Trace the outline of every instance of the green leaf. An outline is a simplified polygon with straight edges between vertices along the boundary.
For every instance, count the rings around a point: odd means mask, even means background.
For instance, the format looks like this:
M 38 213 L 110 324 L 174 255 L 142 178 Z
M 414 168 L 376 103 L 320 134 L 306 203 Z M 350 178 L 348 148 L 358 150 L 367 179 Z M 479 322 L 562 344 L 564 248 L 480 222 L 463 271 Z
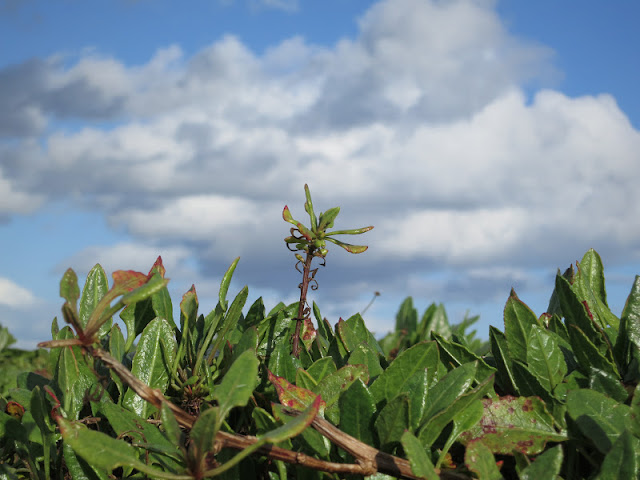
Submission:
M 452 370 L 437 382 L 429 392 L 427 398 L 427 402 L 423 419 L 423 423 L 428 420 L 434 415 L 451 405 L 454 401 L 468 390 L 472 383 L 476 375 L 476 363 L 468 363 Z
M 591 366 L 589 370 L 589 388 L 595 390 L 608 396 L 619 402 L 624 403 L 629 395 L 620 380 L 619 377 L 615 376 L 610 373 L 600 370 Z
M 370 386 L 370 390 L 377 404 L 384 400 L 388 401 L 392 399 L 399 393 L 406 391 L 406 382 L 417 372 L 427 370 L 429 375 L 430 383 L 436 374 L 439 359 L 437 346 L 436 342 L 431 341 L 429 342 L 421 342 L 402 352 Z
M 515 451 L 528 455 L 535 455 L 543 451 L 547 441 L 560 442 L 567 439 L 566 433 L 556 431 L 553 418 L 546 409 L 544 402 L 537 397 L 518 397 L 506 396 L 495 399 L 483 399 L 484 415 L 477 425 L 460 436 L 460 441 L 466 445 L 480 439 L 493 453 L 506 454 L 511 454 Z
M 306 183 L 304 187 L 305 193 L 306 201 L 304 205 L 305 210 L 308 214 L 310 218 L 311 227 L 315 232 L 318 228 L 318 224 L 316 216 L 314 211 L 311 197 L 309 188 Z
M 491 449 L 481 441 L 476 440 L 469 443 L 465 451 L 465 464 L 469 470 L 477 474 L 478 478 L 485 480 L 499 480 L 503 478 L 497 466 Z
M 341 421 L 339 426 L 341 430 L 368 445 L 374 445 L 374 438 L 372 426 L 376 407 L 373 397 L 360 377 L 339 397 L 340 417 Z
M 601 452 L 606 454 L 618 437 L 625 429 L 630 419 L 630 407 L 620 403 L 598 392 L 591 390 L 582 389 L 568 392 L 566 401 L 568 413 L 583 434 L 592 441 L 593 445 Z
M 92 404 L 98 416 L 106 418 L 117 436 L 131 438 L 134 444 L 146 447 L 150 460 L 154 463 L 162 464 L 178 469 L 182 455 L 178 447 L 179 443 L 175 442 L 163 435 L 157 427 L 145 421 L 136 414 L 120 406 L 107 401 L 99 404 Z M 163 420 L 165 430 L 172 427 L 167 420 Z M 180 432 L 179 427 L 177 433 L 179 439 Z
M 227 304 L 226 297 L 231 280 L 238 263 L 241 257 L 237 257 L 232 263 L 225 273 L 222 280 L 219 291 L 219 302 L 223 309 L 223 310 L 227 310 Z
M 320 396 L 317 396 L 315 400 L 302 413 L 280 427 L 264 434 L 259 437 L 260 439 L 269 443 L 279 443 L 293 437 L 298 435 L 308 427 L 319 413 L 324 402 L 322 400 Z
M 334 361 L 331 357 L 324 357 L 320 359 L 315 361 L 312 365 L 308 367 L 307 372 L 315 381 L 317 385 L 317 383 L 327 376 L 337 371 L 336 365 Z
M 405 431 L 401 438 L 401 442 L 406 455 L 410 463 L 412 471 L 416 476 L 429 480 L 439 480 L 440 477 L 436 471 L 433 464 L 419 440 L 409 431 Z
M 538 319 L 528 306 L 520 300 L 513 289 L 512 289 L 504 310 L 505 335 L 508 342 L 509 350 L 512 355 L 512 359 L 526 362 L 527 356 L 527 343 L 530 329 L 534 325 L 538 325 Z
M 640 467 L 638 455 L 640 450 L 640 440 L 632 436 L 628 430 L 624 430 L 618 437 L 613 444 L 611 449 L 606 455 L 601 465 L 600 471 L 594 480 L 637 480 Z
M 218 407 L 212 407 L 200 413 L 193 426 L 190 432 L 190 436 L 189 455 L 196 466 L 197 464 L 200 472 L 203 468 L 206 455 L 213 450 L 216 435 L 223 420 Z
M 329 228 L 333 228 L 335 220 L 340 211 L 340 207 L 333 207 L 325 212 L 320 214 L 318 226 L 317 228 L 318 232 L 324 232 Z
M 368 383 L 368 373 L 365 366 L 358 365 L 346 365 L 335 372 L 328 375 L 318 382 L 318 383 L 312 390 L 315 394 L 320 394 L 326 403 L 325 415 L 335 424 L 339 424 L 340 420 L 340 411 L 338 405 L 338 400 L 341 394 L 349 388 L 351 384 L 358 379 L 362 379 L 365 384 Z
M 181 443 L 181 431 L 178 423 L 172 410 L 168 407 L 166 403 L 163 403 L 160 412 L 162 424 L 164 431 L 164 435 L 170 443 L 178 447 Z
M 640 383 L 635 388 L 630 407 L 630 422 L 628 428 L 636 437 L 640 438 Z
M 384 371 L 380 364 L 380 356 L 377 351 L 376 351 L 366 343 L 359 343 L 354 349 L 348 358 L 347 363 L 353 365 L 362 365 L 366 366 L 371 380 L 375 379 L 378 376 Z
M 54 373 L 53 384 L 57 386 L 62 395 L 63 408 L 70 418 L 77 419 L 79 413 L 82 408 L 87 391 L 93 386 L 97 384 L 97 379 L 91 368 L 87 365 L 86 358 L 78 346 L 61 348 L 56 367 Z M 60 339 L 73 338 L 68 326 L 61 330 Z
M 142 333 L 133 359 L 131 373 L 149 387 L 165 392 L 169 382 L 171 369 L 175 356 L 177 347 L 173 330 L 166 320 L 158 318 L 149 323 Z M 133 390 L 129 389 L 124 396 L 123 405 L 135 412 L 145 420 L 156 409 L 136 394 Z
M 527 343 L 527 362 L 530 371 L 547 391 L 552 392 L 555 388 L 564 378 L 568 371 L 566 363 L 555 339 L 543 329 L 536 325 L 533 325 L 530 330 Z
M 302 366 L 298 360 L 291 353 L 291 347 L 288 341 L 283 340 L 277 344 L 274 350 L 272 351 L 268 361 L 268 369 L 276 375 L 284 377 L 291 382 L 295 381 L 297 368 Z
M 476 381 L 481 382 L 496 372 L 496 369 L 490 366 L 479 356 L 472 352 L 465 346 L 455 342 L 447 340 L 435 332 L 431 332 L 432 338 L 438 343 L 441 361 L 449 370 L 460 366 L 466 363 L 477 362 Z
M 417 327 L 417 318 L 418 314 L 416 309 L 413 306 L 413 300 L 411 296 L 409 296 L 402 302 L 396 315 L 396 331 L 408 333 L 414 332 Z
M 578 361 L 578 367 L 587 374 L 589 373 L 589 368 L 592 367 L 599 369 L 608 373 L 615 377 L 619 378 L 619 374 L 615 365 L 611 362 L 609 358 L 605 357 L 587 334 L 576 325 L 569 325 L 569 332 L 572 349 Z
M 349 244 L 333 238 L 327 235 L 326 240 L 331 242 L 341 247 L 347 251 L 347 252 L 355 254 L 362 253 L 368 249 L 368 246 L 357 245 Z M 331 235 L 337 234 L 339 232 L 332 232 Z M 347 233 L 346 231 L 342 233 Z
M 504 393 L 513 394 L 518 393 L 512 369 L 512 361 L 505 334 L 493 326 L 489 326 L 489 335 L 491 347 L 491 352 L 497 367 L 496 380 Z
M 464 408 L 457 412 L 453 417 L 453 427 L 449 436 L 443 447 L 438 460 L 436 464 L 436 468 L 439 468 L 452 445 L 463 432 L 470 429 L 474 426 L 481 420 L 484 411 L 482 402 L 478 399 L 477 399 Z
M 106 274 L 100 265 L 96 264 L 88 274 L 82 293 L 79 306 L 79 318 L 81 326 L 86 327 L 93 312 L 96 307 L 109 290 L 108 281 Z M 101 327 L 99 331 L 99 337 L 105 335 L 111 329 L 111 323 L 108 319 Z
M 633 357 L 633 353 L 640 353 L 640 276 L 636 275 L 630 293 L 626 301 L 621 317 L 620 327 L 615 346 L 615 352 L 618 363 L 624 367 L 625 373 Z
M 138 460 L 136 450 L 130 444 L 123 440 L 117 440 L 103 433 L 94 430 L 90 430 L 81 424 L 69 421 L 61 417 L 57 420 L 64 440 L 73 450 L 73 451 L 92 466 L 109 472 L 119 467 L 130 466 L 155 478 L 187 479 L 191 476 L 180 476 L 172 474 L 153 468 Z
M 275 375 L 270 371 L 268 371 L 268 379 L 275 387 L 280 403 L 284 406 L 299 411 L 303 410 L 313 403 L 318 395 L 317 393 L 288 382 L 286 378 Z M 327 402 L 323 402 L 321 406 L 323 411 Z
M 437 439 L 446 426 L 458 415 L 467 409 L 471 405 L 485 397 L 491 390 L 493 386 L 493 377 L 489 377 L 481 384 L 472 390 L 459 396 L 437 413 L 429 418 L 425 418 L 424 422 L 419 431 L 418 437 L 424 446 L 431 446 Z
M 220 410 L 220 419 L 224 419 L 232 408 L 246 405 L 252 394 L 259 382 L 258 373 L 259 361 L 252 350 L 247 350 L 234 361 L 229 370 L 224 376 L 221 382 L 213 392 L 213 396 L 218 402 Z
M 556 276 L 556 289 L 565 319 L 565 323 L 571 335 L 571 325 L 577 327 L 584 332 L 587 336 L 598 348 L 605 345 L 602 335 L 595 327 L 593 321 L 590 317 L 590 313 L 586 310 L 585 305 L 580 300 L 577 295 L 572 289 L 568 281 L 563 276 Z M 574 353 L 579 353 L 574 350 Z
M 446 339 L 451 339 L 451 327 L 448 320 L 445 308 L 442 304 L 437 305 L 433 302 L 425 311 L 418 327 L 418 340 L 428 340 L 430 337 L 430 332 L 434 332 Z
M 351 329 L 358 343 L 366 343 L 370 347 L 381 355 L 385 355 L 384 354 L 374 335 L 367 327 L 360 313 L 356 313 L 345 321 L 346 323 Z
M 543 478 L 552 479 L 558 478 L 562 466 L 563 458 L 563 453 L 561 445 L 558 445 L 547 450 L 536 458 L 535 461 L 521 471 L 520 476 L 520 480 L 538 480 Z
M 64 273 L 60 283 L 60 296 L 72 305 L 74 309 L 80 296 L 80 292 L 78 284 L 78 280 L 77 276 L 73 270 L 69 267 Z
M 374 423 L 375 428 L 380 442 L 380 448 L 384 451 L 389 452 L 399 443 L 403 433 L 409 428 L 409 395 L 404 393 L 397 396 L 386 405 L 380 412 Z

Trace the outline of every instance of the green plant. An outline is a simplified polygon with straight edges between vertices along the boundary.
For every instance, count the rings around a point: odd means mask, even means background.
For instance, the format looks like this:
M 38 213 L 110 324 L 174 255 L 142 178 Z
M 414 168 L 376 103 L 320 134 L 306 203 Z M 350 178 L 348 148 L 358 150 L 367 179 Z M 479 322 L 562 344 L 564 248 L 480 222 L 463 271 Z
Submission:
M 451 326 L 441 305 L 430 305 L 420 321 L 409 297 L 396 316 L 396 330 L 378 342 L 357 313 L 332 325 L 322 317 L 318 304 L 311 307 L 318 326 L 301 337 L 298 356 L 291 355 L 290 339 L 296 334 L 301 302 L 277 305 L 268 313 L 259 298 L 242 314 L 249 293 L 245 286 L 229 303 L 227 293 L 238 259 L 234 261 L 222 279 L 217 307 L 207 315 L 199 314 L 195 286 L 183 295 L 175 318 L 160 257 L 148 273 L 115 271 L 111 288 L 99 264 L 89 274 L 81 293 L 74 273 L 68 270 L 62 278 L 63 316 L 70 325 L 62 328 L 53 320 L 47 373 L 23 373 L 2 401 L 0 416 L 0 478 L 128 478 L 202 479 L 207 477 L 272 479 L 319 478 L 533 479 L 544 478 L 580 479 L 637 478 L 640 452 L 640 276 L 636 279 L 620 319 L 607 307 L 602 261 L 591 249 L 576 266 L 557 276 L 548 311 L 538 317 L 511 291 L 504 312 L 504 331 L 490 327 L 488 348 L 466 331 L 473 317 Z M 304 236 L 295 246 L 306 253 L 325 248 Z M 111 318 L 118 313 L 127 330 L 125 336 Z
M 301 251 L 305 253 L 305 257 L 296 252 L 297 263 L 296 268 L 302 275 L 302 281 L 299 285 L 300 297 L 296 326 L 292 342 L 292 352 L 294 356 L 299 357 L 300 351 L 300 326 L 303 322 L 309 331 L 313 328 L 310 319 L 311 312 L 306 299 L 310 282 L 314 282 L 317 289 L 317 282 L 315 278 L 318 269 L 311 269 L 313 258 L 318 257 L 322 259 L 322 267 L 328 252 L 326 245 L 327 241 L 335 244 L 354 254 L 361 253 L 367 250 L 367 246 L 354 245 L 345 243 L 332 237 L 336 235 L 353 235 L 365 233 L 375 227 L 371 226 L 355 229 L 335 231 L 328 234 L 327 229 L 332 228 L 335 220 L 340 211 L 340 207 L 334 207 L 316 217 L 308 185 L 304 185 L 306 200 L 304 207 L 310 218 L 310 228 L 305 227 L 302 223 L 293 218 L 287 205 L 283 211 L 283 219 L 295 226 L 290 229 L 291 235 L 285 239 L 288 248 L 295 252 Z M 298 267 L 300 263 L 304 266 L 302 272 Z

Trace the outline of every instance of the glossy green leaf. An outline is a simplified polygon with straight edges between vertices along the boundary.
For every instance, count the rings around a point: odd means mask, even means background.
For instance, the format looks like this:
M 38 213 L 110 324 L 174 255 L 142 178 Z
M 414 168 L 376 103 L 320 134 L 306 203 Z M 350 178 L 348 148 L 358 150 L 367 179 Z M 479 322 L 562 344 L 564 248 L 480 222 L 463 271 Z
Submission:
M 175 448 L 181 444 L 181 430 L 173 412 L 165 403 L 163 403 L 160 412 L 160 416 L 165 437 Z
M 619 374 L 616 367 L 609 358 L 602 354 L 600 349 L 592 342 L 590 337 L 585 332 L 575 325 L 569 325 L 568 329 L 573 353 L 574 353 L 578 361 L 578 367 L 588 375 L 590 367 L 596 368 L 619 378 Z
M 94 405 L 97 414 L 102 418 L 106 418 L 114 431 L 119 437 L 125 436 L 131 439 L 137 445 L 145 446 L 148 450 L 148 454 L 151 462 L 178 468 L 181 453 L 178 447 L 178 442 L 173 442 L 160 432 L 156 426 L 144 421 L 136 414 L 118 405 L 108 402 L 104 402 Z M 178 430 L 178 440 L 179 438 L 179 428 Z
M 630 420 L 628 427 L 631 432 L 637 437 L 640 438 L 640 383 L 635 387 L 631 401 L 629 418 Z
M 634 437 L 628 430 L 624 430 L 617 438 L 614 442 L 610 450 L 606 455 L 601 465 L 599 474 L 593 480 L 636 480 L 640 471 L 640 463 L 639 459 L 640 451 L 640 440 Z
M 509 394 L 514 394 L 518 392 L 512 369 L 512 360 L 505 334 L 493 326 L 489 326 L 489 335 L 491 347 L 491 352 L 497 367 L 496 377 L 496 381 L 504 393 Z
M 329 375 L 337 371 L 336 365 L 334 361 L 331 357 L 324 357 L 315 361 L 307 370 L 308 374 L 315 380 L 316 384 Z
M 227 303 L 226 296 L 235 270 L 240 259 L 238 256 L 232 263 L 223 276 L 219 291 L 219 302 L 223 309 L 223 310 L 227 310 Z
M 536 325 L 532 325 L 530 330 L 527 342 L 527 363 L 530 371 L 547 391 L 552 392 L 555 388 L 564 378 L 567 373 L 567 365 L 555 339 L 543 329 Z
M 469 389 L 476 375 L 476 363 L 469 363 L 456 368 L 449 372 L 434 385 L 432 389 L 428 392 L 426 408 L 423 417 L 423 423 L 427 421 L 433 416 L 450 405 L 459 397 Z
M 82 326 L 86 327 L 93 312 L 96 307 L 109 290 L 108 281 L 106 274 L 100 265 L 96 264 L 88 274 L 80 299 L 78 316 Z M 99 338 L 107 333 L 111 327 L 111 323 L 108 319 L 101 327 L 99 331 Z
M 538 397 L 518 397 L 507 396 L 496 399 L 483 399 L 484 415 L 477 425 L 460 436 L 461 442 L 468 444 L 479 439 L 495 453 L 510 454 L 515 451 L 528 455 L 535 455 L 543 451 L 547 442 L 561 442 L 567 439 L 566 433 L 557 431 L 551 414 L 547 411 L 544 403 Z
M 291 353 L 291 346 L 289 342 L 283 339 L 282 341 L 278 343 L 273 351 L 272 351 L 268 361 L 268 369 L 276 375 L 284 377 L 290 382 L 294 382 L 297 374 L 297 368 L 302 366 L 299 360 L 294 357 Z
M 279 443 L 293 437 L 298 435 L 311 424 L 314 419 L 320 412 L 324 402 L 322 400 L 320 396 L 317 396 L 313 402 L 299 415 L 298 415 L 280 427 L 264 434 L 259 437 L 261 440 L 265 440 L 269 443 Z
M 439 480 L 440 477 L 436 471 L 432 462 L 419 440 L 409 431 L 405 431 L 402 435 L 401 439 L 401 443 L 411 466 L 412 472 L 417 476 L 429 480 Z
M 98 383 L 97 379 L 91 368 L 87 365 L 86 358 L 78 346 L 61 348 L 57 363 L 55 368 L 53 382 L 62 393 L 62 406 L 70 418 L 77 419 L 79 413 L 82 408 L 87 391 Z M 73 338 L 73 336 L 68 328 L 61 330 L 61 339 L 66 338 Z
M 583 331 L 586 335 L 597 347 L 604 346 L 604 340 L 600 332 L 595 328 L 593 320 L 589 317 L 590 313 L 587 310 L 588 306 L 585 306 L 578 297 L 567 280 L 561 276 L 556 276 L 556 289 L 565 319 L 565 323 L 570 334 L 572 325 Z
M 223 321 L 221 323 L 216 329 L 217 334 L 213 346 L 209 355 L 209 361 L 213 360 L 217 352 L 222 348 L 226 335 L 234 328 L 240 317 L 245 303 L 248 296 L 248 287 L 244 286 L 236 296 L 227 311 Z
M 409 296 L 402 302 L 396 315 L 396 320 L 395 327 L 396 331 L 402 331 L 406 333 L 410 333 L 416 330 L 417 326 L 417 320 L 418 314 L 413 305 L 413 299 Z
M 430 382 L 430 375 L 428 369 L 424 369 L 424 370 L 416 372 L 410 377 L 404 386 L 404 390 L 410 394 L 409 398 L 410 404 L 409 416 L 411 429 L 413 431 L 417 430 L 423 417 L 425 411 L 427 407 L 427 402 L 428 392 L 432 386 Z
M 367 344 L 365 343 L 361 343 L 357 345 L 348 358 L 347 363 L 353 365 L 363 365 L 367 367 L 370 379 L 374 379 L 384 371 L 380 364 L 380 354 Z
M 528 306 L 520 300 L 513 289 L 512 289 L 504 310 L 505 335 L 507 339 L 510 353 L 511 352 L 513 360 L 519 360 L 526 363 L 527 355 L 527 343 L 530 329 L 534 325 L 538 325 L 538 319 Z
M 489 377 L 481 384 L 472 390 L 461 394 L 437 413 L 429 417 L 423 415 L 424 420 L 418 434 L 421 443 L 426 446 L 431 446 L 437 439 L 446 426 L 458 415 L 462 414 L 471 405 L 481 400 L 492 390 L 493 384 L 493 377 Z
M 384 355 L 384 354 L 374 335 L 367 327 L 365 322 L 360 313 L 356 313 L 347 319 L 345 322 L 351 329 L 358 343 L 365 343 L 375 351 L 377 351 L 380 355 Z
M 169 383 L 171 369 L 175 356 L 177 347 L 173 330 L 166 320 L 158 318 L 149 323 L 142 333 L 133 359 L 131 373 L 150 387 L 164 392 Z M 146 419 L 156 409 L 130 389 L 124 394 L 123 405 Z
M 446 339 L 451 339 L 451 326 L 450 326 L 444 305 L 432 303 L 425 311 L 418 327 L 418 340 L 426 340 L 430 339 L 430 333 L 434 332 Z
M 455 342 L 447 340 L 435 332 L 431 332 L 432 338 L 438 343 L 440 355 L 440 361 L 449 369 L 456 368 L 466 363 L 477 362 L 476 381 L 481 383 L 487 378 L 495 373 L 496 369 L 490 366 L 479 356 L 472 352 L 465 346 Z
M 288 382 L 286 378 L 275 375 L 272 372 L 268 371 L 268 379 L 274 386 L 281 404 L 289 408 L 299 411 L 303 410 L 313 403 L 318 395 L 319 394 Z M 322 407 L 321 405 L 323 411 L 327 402 L 323 402 Z
M 469 443 L 465 451 L 465 464 L 469 470 L 477 474 L 479 479 L 488 480 L 499 480 L 503 478 L 496 464 L 494 456 L 491 449 L 481 441 L 476 440 Z
M 618 376 L 615 376 L 610 373 L 603 371 L 593 367 L 590 367 L 589 372 L 589 388 L 604 394 L 619 402 L 624 403 L 628 397 L 628 393 L 624 387 Z
M 335 424 L 339 424 L 340 420 L 340 411 L 338 407 L 338 400 L 341 394 L 347 390 L 356 379 L 361 379 L 365 384 L 368 383 L 368 373 L 365 366 L 358 365 L 347 365 L 336 371 L 326 376 L 312 389 L 313 392 L 321 395 L 326 404 L 325 415 Z
M 344 432 L 363 442 L 368 445 L 374 445 L 374 437 L 372 427 L 373 418 L 376 411 L 376 406 L 373 397 L 360 377 L 339 397 L 340 420 L 340 429 Z
M 212 407 L 200 413 L 193 426 L 189 434 L 190 441 L 188 454 L 194 464 L 199 466 L 199 470 L 203 469 L 203 466 L 206 455 L 213 450 L 216 435 L 223 420 L 219 407 Z
M 629 295 L 627 299 L 622 313 L 619 331 L 615 346 L 616 358 L 621 365 L 627 368 L 633 357 L 632 353 L 636 353 L 640 352 L 640 276 L 636 275 Z
M 459 410 L 453 417 L 453 427 L 449 436 L 443 447 L 436 465 L 436 469 L 440 467 L 446 455 L 453 444 L 463 432 L 470 429 L 480 421 L 484 412 L 483 405 L 480 399 L 475 400 L 463 409 Z
M 136 451 L 130 444 L 123 440 L 117 440 L 101 432 L 88 429 L 84 425 L 59 418 L 58 422 L 64 441 L 73 448 L 74 452 L 93 466 L 109 472 L 119 467 L 129 466 L 149 475 L 154 478 L 169 478 L 177 480 L 188 480 L 191 476 L 182 476 L 166 473 L 158 469 L 149 466 L 138 459 Z
M 620 403 L 598 392 L 591 390 L 582 389 L 568 392 L 567 397 L 567 412 L 583 434 L 592 441 L 593 445 L 601 452 L 606 454 L 610 450 L 612 445 L 630 422 L 630 407 Z
M 243 353 L 234 361 L 229 370 L 224 376 L 221 383 L 214 389 L 213 396 L 218 402 L 220 410 L 219 418 L 224 419 L 232 408 L 246 405 L 252 394 L 259 382 L 258 373 L 259 361 L 252 350 L 248 350 Z
M 520 480 L 539 480 L 544 478 L 549 479 L 555 479 L 559 477 L 564 457 L 561 444 L 547 450 L 543 453 L 535 458 L 535 461 L 520 472 Z
M 406 391 L 406 382 L 417 372 L 421 372 L 426 369 L 429 374 L 430 382 L 435 376 L 439 359 L 437 346 L 436 342 L 421 342 L 402 352 L 370 386 L 370 390 L 377 403 L 385 400 L 389 401 L 401 392 Z
M 392 400 L 381 410 L 374 423 L 375 428 L 380 442 L 380 448 L 385 451 L 390 451 L 399 443 L 404 431 L 409 428 L 409 395 L 404 393 L 397 396 Z
M 110 478 L 106 471 L 97 467 L 92 466 L 82 458 L 77 456 L 72 447 L 69 444 L 62 442 L 62 451 L 64 462 L 68 470 L 70 476 L 75 480 L 110 480 Z

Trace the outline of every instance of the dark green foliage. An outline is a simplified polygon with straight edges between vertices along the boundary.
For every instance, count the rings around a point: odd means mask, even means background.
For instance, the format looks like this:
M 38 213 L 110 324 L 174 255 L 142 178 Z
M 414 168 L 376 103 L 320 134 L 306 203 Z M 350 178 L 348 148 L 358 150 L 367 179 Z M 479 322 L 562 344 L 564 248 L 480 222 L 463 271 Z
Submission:
M 317 329 L 310 321 L 302 326 L 299 358 L 290 353 L 298 303 L 277 306 L 267 313 L 260 298 L 243 312 L 248 296 L 247 287 L 226 299 L 236 260 L 224 276 L 217 306 L 207 315 L 199 314 L 195 286 L 183 295 L 175 322 L 161 261 L 156 262 L 148 275 L 116 272 L 111 290 L 99 265 L 94 268 L 80 294 L 76 274 L 68 270 L 61 283 L 64 316 L 74 328 L 52 326 L 51 354 L 10 349 L 12 336 L 0 328 L 0 351 L 2 390 L 0 420 L 0 478 L 132 478 L 309 478 L 365 478 L 343 472 L 330 473 L 329 465 L 356 465 L 356 460 L 391 454 L 406 460 L 405 478 L 493 478 L 637 479 L 640 466 L 640 278 L 636 278 L 620 320 L 607 307 L 602 261 L 595 251 L 589 251 L 575 268 L 557 277 L 548 313 L 538 316 L 511 290 L 504 311 L 504 331 L 492 325 L 486 344 L 467 331 L 478 317 L 468 317 L 452 326 L 442 305 L 431 304 L 420 318 L 410 296 L 399 306 L 395 330 L 377 341 L 358 314 L 330 325 L 313 303 Z M 169 402 L 157 405 L 143 398 L 110 362 L 125 368 Z M 295 464 L 300 453 L 328 463 L 317 471 Z M 126 327 L 126 337 L 111 320 L 118 312 Z M 237 448 L 223 441 L 226 435 L 245 443 Z M 344 433 L 354 438 L 354 448 L 341 444 Z M 340 429 L 324 431 L 318 417 Z M 391 473 L 378 464 L 378 478 Z M 323 220 L 329 223 L 335 212 L 328 211 Z M 93 334 L 82 341 L 87 328 Z

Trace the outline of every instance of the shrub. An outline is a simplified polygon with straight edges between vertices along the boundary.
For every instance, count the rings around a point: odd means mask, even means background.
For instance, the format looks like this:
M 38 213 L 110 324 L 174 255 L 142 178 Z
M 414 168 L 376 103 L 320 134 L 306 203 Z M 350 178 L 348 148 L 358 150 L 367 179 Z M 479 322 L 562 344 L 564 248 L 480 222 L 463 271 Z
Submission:
M 329 233 L 339 209 L 331 209 L 315 218 L 309 190 L 305 187 L 310 228 L 293 219 L 286 206 L 283 217 L 295 226 L 286 241 L 303 265 L 300 301 L 289 305 L 279 304 L 267 313 L 260 297 L 242 314 L 248 297 L 247 286 L 228 300 L 228 290 L 238 259 L 231 264 L 221 283 L 217 306 L 206 315 L 199 313 L 195 286 L 183 295 L 176 319 L 160 257 L 147 273 L 114 271 L 111 288 L 100 264 L 91 269 L 81 293 L 73 270 L 66 271 L 61 282 L 63 329 L 54 318 L 51 340 L 40 344 L 50 348 L 47 376 L 40 370 L 18 376 L 17 385 L 3 399 L 4 414 L 0 412 L 0 477 L 5 478 L 141 478 L 196 479 L 218 476 L 222 478 L 367 478 L 532 479 L 637 478 L 640 430 L 640 276 L 636 280 L 619 320 L 607 306 L 602 261 L 591 249 L 576 266 L 557 276 L 548 311 L 537 317 L 512 290 L 504 309 L 504 331 L 491 326 L 487 345 L 465 330 L 478 318 L 468 318 L 451 326 L 442 305 L 431 305 L 419 319 L 410 297 L 399 308 L 395 331 L 377 341 L 359 313 L 331 325 L 306 298 L 308 286 L 316 280 L 311 261 L 325 259 L 327 240 L 355 253 L 367 249 L 338 242 L 329 235 L 363 233 L 373 227 Z M 112 319 L 119 314 L 125 333 Z

